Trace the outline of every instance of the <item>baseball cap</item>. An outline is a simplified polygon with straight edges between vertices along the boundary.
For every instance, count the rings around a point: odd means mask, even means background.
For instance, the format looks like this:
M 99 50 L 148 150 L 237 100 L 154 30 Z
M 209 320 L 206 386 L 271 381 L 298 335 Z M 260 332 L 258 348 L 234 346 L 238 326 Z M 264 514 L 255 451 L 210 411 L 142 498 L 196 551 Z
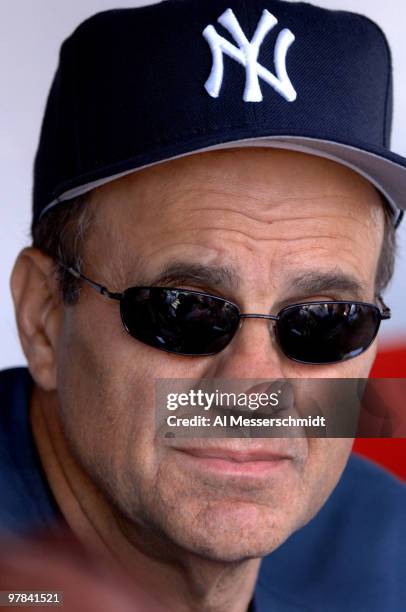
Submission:
M 103 184 L 140 169 L 197 152 L 238 147 L 273 147 L 299 151 L 331 159 L 353 169 L 372 183 L 383 195 L 393 215 L 394 225 L 398 224 L 406 207 L 406 159 L 389 151 L 392 116 L 392 69 L 390 49 L 382 30 L 366 17 L 349 12 L 328 10 L 305 3 L 276 0 L 167 0 L 161 3 L 137 8 L 111 10 L 100 13 L 83 22 L 62 45 L 58 67 L 47 102 L 34 169 L 33 224 L 59 203 L 77 197 Z

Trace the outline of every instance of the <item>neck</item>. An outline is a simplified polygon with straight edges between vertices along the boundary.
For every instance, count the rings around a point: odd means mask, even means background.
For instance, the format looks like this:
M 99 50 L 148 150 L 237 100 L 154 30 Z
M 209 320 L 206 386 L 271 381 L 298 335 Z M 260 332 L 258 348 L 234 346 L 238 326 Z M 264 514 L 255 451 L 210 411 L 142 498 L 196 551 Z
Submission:
M 245 612 L 248 608 L 256 582 L 260 561 L 255 559 L 232 563 L 219 562 L 199 556 L 180 548 L 162 533 L 158 533 L 144 523 L 141 528 L 125 518 L 103 494 L 85 472 L 69 447 L 58 417 L 58 402 L 56 393 L 43 392 L 35 386 L 32 396 L 30 410 L 33 435 L 45 474 L 57 503 L 71 531 L 89 552 L 113 565 L 128 578 L 135 589 L 138 585 L 141 590 L 154 600 L 157 610 L 175 609 L 180 612 Z

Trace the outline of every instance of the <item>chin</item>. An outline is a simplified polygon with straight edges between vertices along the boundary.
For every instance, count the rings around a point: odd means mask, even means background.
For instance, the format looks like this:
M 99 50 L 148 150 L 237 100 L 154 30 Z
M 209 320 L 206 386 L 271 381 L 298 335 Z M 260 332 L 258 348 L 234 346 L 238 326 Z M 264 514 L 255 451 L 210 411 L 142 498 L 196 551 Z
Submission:
M 286 515 L 283 518 L 283 513 L 276 513 L 270 508 L 249 503 L 233 502 L 224 502 L 206 507 L 194 524 L 183 530 L 181 546 L 193 553 L 210 560 L 218 562 L 234 563 L 254 558 L 262 558 L 277 549 L 296 529 Z
M 189 543 L 188 551 L 207 560 L 219 563 L 240 563 L 247 560 L 263 558 L 278 548 L 285 540 L 287 536 L 282 538 L 277 534 L 268 535 L 264 538 L 258 537 L 258 533 L 254 538 L 248 538 L 240 535 L 237 529 L 232 537 L 219 536 L 214 542 L 210 538 L 202 539 L 203 541 Z

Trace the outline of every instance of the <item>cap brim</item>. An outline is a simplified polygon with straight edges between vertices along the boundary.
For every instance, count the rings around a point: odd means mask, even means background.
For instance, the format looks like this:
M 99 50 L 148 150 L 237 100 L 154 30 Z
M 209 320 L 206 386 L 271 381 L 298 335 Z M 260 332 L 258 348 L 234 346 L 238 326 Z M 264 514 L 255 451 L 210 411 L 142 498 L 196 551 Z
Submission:
M 41 215 L 60 202 L 75 198 L 107 183 L 137 171 L 165 162 L 194 154 L 217 150 L 246 147 L 260 147 L 286 149 L 314 155 L 334 161 L 350 168 L 362 176 L 376 187 L 386 199 L 394 214 L 395 224 L 406 208 L 406 159 L 384 149 L 367 150 L 353 145 L 330 140 L 311 137 L 286 135 L 287 136 L 258 136 L 249 138 L 229 139 L 202 147 L 189 141 L 182 147 L 179 143 L 177 155 L 165 155 L 164 151 L 149 163 L 140 163 L 140 159 L 129 160 L 106 170 L 106 175 L 96 179 L 87 181 L 82 177 L 83 183 L 65 190 L 44 208 Z M 120 171 L 120 166 L 127 168 Z

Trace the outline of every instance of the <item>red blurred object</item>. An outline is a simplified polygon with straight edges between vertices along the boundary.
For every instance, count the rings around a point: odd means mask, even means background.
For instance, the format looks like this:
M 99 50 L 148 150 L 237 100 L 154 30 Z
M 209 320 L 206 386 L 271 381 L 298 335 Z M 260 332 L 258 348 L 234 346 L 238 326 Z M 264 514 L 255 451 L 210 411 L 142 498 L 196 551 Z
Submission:
M 357 439 L 354 444 L 353 450 L 379 464 L 406 481 L 406 439 Z
M 109 555 L 108 549 L 103 553 L 92 551 L 84 548 L 74 536 L 63 528 L 59 529 L 54 525 L 53 529 L 16 539 L 9 537 L 0 541 L 0 591 L 11 593 L 32 592 L 49 594 L 55 592 L 59 593 L 63 598 L 63 604 L 31 605 L 23 604 L 8 606 L 8 610 L 21 610 L 22 606 L 30 609 L 50 611 L 50 607 L 56 607 L 64 612 L 164 612 L 169 609 L 156 602 L 155 598 L 134 582 L 133 578 L 123 570 L 113 557 Z
M 370 376 L 377 378 L 406 378 L 406 337 L 404 341 L 396 345 L 388 346 L 387 347 L 383 346 L 379 351 Z
M 406 439 L 359 439 L 355 441 L 353 450 L 358 453 L 376 462 L 397 475 L 406 481 Z M 396 346 L 387 347 L 383 347 L 379 352 L 372 371 L 371 376 L 375 378 L 406 378 L 406 337 L 404 342 Z M 406 397 L 398 398 L 406 411 Z

